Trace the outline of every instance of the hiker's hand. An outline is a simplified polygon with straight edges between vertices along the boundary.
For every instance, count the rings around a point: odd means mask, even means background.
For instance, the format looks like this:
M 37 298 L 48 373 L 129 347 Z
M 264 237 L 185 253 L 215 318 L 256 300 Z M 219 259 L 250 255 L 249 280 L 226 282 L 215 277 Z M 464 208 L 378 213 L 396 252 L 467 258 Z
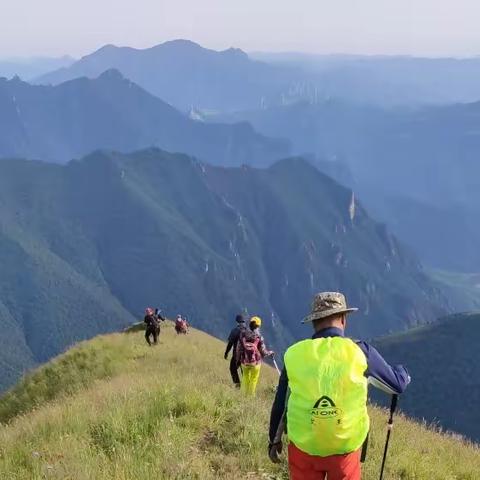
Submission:
M 270 460 L 274 463 L 280 463 L 281 461 L 280 456 L 282 452 L 283 448 L 283 444 L 281 441 L 276 443 L 272 444 L 270 442 L 268 452 Z
M 268 356 L 273 357 L 275 356 L 275 352 L 274 351 L 270 351 L 268 354 Z

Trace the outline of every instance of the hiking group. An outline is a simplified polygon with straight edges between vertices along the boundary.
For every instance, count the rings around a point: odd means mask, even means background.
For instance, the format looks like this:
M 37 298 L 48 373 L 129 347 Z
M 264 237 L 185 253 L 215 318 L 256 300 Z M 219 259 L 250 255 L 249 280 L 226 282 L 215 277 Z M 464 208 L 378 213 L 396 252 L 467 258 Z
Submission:
M 312 324 L 314 332 L 311 338 L 297 342 L 287 349 L 270 418 L 268 454 L 272 462 L 278 463 L 283 450 L 282 436 L 288 432 L 288 463 L 291 480 L 361 480 L 361 462 L 365 459 L 370 425 L 367 407 L 368 384 L 370 384 L 393 396 L 389 425 L 380 478 L 382 478 L 397 395 L 403 393 L 410 382 L 410 377 L 404 366 L 390 366 L 374 347 L 365 342 L 350 339 L 345 334 L 347 323 L 347 315 L 358 310 L 347 306 L 345 296 L 337 292 L 321 292 L 314 297 L 311 313 L 301 322 Z M 230 361 L 230 370 L 233 382 L 247 393 L 254 395 L 259 376 L 262 359 L 273 353 L 266 350 L 263 338 L 259 331 L 261 320 L 253 316 L 247 328 L 241 315 L 236 318 L 237 325 L 230 334 L 224 356 L 226 360 L 230 351 L 234 352 Z M 238 372 L 239 368 L 243 374 L 241 381 Z
M 406 369 L 402 365 L 390 366 L 375 348 L 364 341 L 354 340 L 346 336 L 347 315 L 358 310 L 348 307 L 344 294 L 336 292 L 321 292 L 314 297 L 311 312 L 302 322 L 312 324 L 314 332 L 312 337 L 293 344 L 285 351 L 283 371 L 278 370 L 280 377 L 270 417 L 268 455 L 272 462 L 279 463 L 283 448 L 283 435 L 288 434 L 288 463 L 291 480 L 361 480 L 361 462 L 365 459 L 370 425 L 367 407 L 368 385 L 371 384 L 392 396 L 389 425 L 380 476 L 382 480 L 397 396 L 405 391 L 411 379 Z M 231 351 L 230 372 L 234 385 L 250 396 L 255 395 L 263 359 L 274 356 L 274 352 L 267 349 L 260 329 L 262 322 L 260 317 L 254 315 L 247 323 L 242 315 L 236 315 L 236 327 L 230 333 L 224 356 L 226 361 Z M 160 333 L 160 323 L 166 320 L 157 309 L 147 308 L 144 320 L 146 326 L 145 337 L 148 345 L 157 344 Z M 178 315 L 175 324 L 176 334 L 187 334 L 189 328 L 187 320 Z
M 161 331 L 160 322 L 164 322 L 165 320 L 157 307 L 155 310 L 149 306 L 145 311 L 144 321 L 145 327 L 145 337 L 146 341 L 149 346 L 156 345 L 158 341 Z M 189 330 L 189 326 L 188 321 L 179 314 L 176 319 L 174 327 L 177 334 L 187 334 Z

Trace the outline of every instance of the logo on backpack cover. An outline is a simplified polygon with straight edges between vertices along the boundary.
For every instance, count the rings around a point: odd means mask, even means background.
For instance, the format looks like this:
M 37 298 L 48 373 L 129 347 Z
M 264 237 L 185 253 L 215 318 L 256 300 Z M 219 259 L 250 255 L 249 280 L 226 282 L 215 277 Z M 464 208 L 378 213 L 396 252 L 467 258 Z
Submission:
M 326 396 L 322 396 L 315 404 L 311 412 L 311 421 L 312 425 L 315 425 L 323 420 L 326 420 L 336 418 L 338 423 L 342 423 L 339 417 L 341 417 L 343 412 L 340 408 L 336 407 L 335 403 L 330 397 Z

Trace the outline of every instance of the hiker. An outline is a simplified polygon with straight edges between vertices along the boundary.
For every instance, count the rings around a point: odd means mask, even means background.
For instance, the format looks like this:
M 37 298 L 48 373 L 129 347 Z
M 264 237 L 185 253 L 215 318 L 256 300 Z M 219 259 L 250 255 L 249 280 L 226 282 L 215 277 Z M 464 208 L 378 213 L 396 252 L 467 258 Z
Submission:
M 160 334 L 160 325 L 159 321 L 165 321 L 164 317 L 160 313 L 158 308 L 154 311 L 151 307 L 147 307 L 145 311 L 144 323 L 146 324 L 145 337 L 148 345 L 152 345 L 151 337 L 153 337 L 153 343 L 155 346 L 158 342 L 158 338 Z
M 189 325 L 186 319 L 182 318 L 183 317 L 179 314 L 178 313 L 175 323 L 175 330 L 177 334 L 186 334 L 188 333 Z
M 237 314 L 235 319 L 237 326 L 232 329 L 229 335 L 226 349 L 224 355 L 225 360 L 227 360 L 230 351 L 232 351 L 232 356 L 230 362 L 230 372 L 234 385 L 239 389 L 241 384 L 239 376 L 238 371 L 240 367 L 240 362 L 237 355 L 237 348 L 239 339 L 242 331 L 244 331 L 246 327 L 244 318 L 241 314 Z
M 288 454 L 290 476 L 292 480 L 328 479 L 333 480 L 361 480 L 361 449 L 366 442 L 369 429 L 369 419 L 367 411 L 367 391 L 369 383 L 389 393 L 402 394 L 410 382 L 410 376 L 403 366 L 389 366 L 375 348 L 364 342 L 353 340 L 345 336 L 348 314 L 358 309 L 347 307 L 345 296 L 337 292 L 323 292 L 315 296 L 311 312 L 302 323 L 312 323 L 314 331 L 312 338 L 295 343 L 285 352 L 283 369 L 271 413 L 269 436 L 269 456 L 273 463 L 279 463 L 283 445 L 281 436 L 286 424 L 289 439 Z
M 242 371 L 241 389 L 248 395 L 254 396 L 259 378 L 261 366 L 264 357 L 271 356 L 275 353 L 266 349 L 264 341 L 259 329 L 262 323 L 260 317 L 254 315 L 249 322 L 249 328 L 244 329 L 240 334 L 237 346 L 237 355 Z

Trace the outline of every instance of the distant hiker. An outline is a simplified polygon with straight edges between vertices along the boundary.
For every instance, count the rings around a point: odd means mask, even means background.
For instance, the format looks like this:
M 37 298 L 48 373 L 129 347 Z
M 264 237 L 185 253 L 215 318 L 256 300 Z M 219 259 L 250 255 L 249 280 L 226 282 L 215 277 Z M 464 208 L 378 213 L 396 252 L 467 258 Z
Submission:
M 153 344 L 157 344 L 160 333 L 160 325 L 159 321 L 165 321 L 164 317 L 160 314 L 158 309 L 153 310 L 152 308 L 148 307 L 145 311 L 144 323 L 146 324 L 145 338 L 148 344 L 148 345 L 152 345 L 151 337 L 153 337 Z
M 259 378 L 261 366 L 264 357 L 273 355 L 273 352 L 266 349 L 263 337 L 260 333 L 259 329 L 261 325 L 261 320 L 257 315 L 250 319 L 249 328 L 243 330 L 240 334 L 237 346 L 237 354 L 242 370 L 242 375 L 241 387 L 244 392 L 249 395 L 255 395 L 257 385 Z
M 289 441 L 288 452 L 290 475 L 291 480 L 327 479 L 332 480 L 359 480 L 361 476 L 360 458 L 362 445 L 366 442 L 369 429 L 369 417 L 367 411 L 367 391 L 369 383 L 389 393 L 402 394 L 410 382 L 410 376 L 403 366 L 389 366 L 375 348 L 364 342 L 345 337 L 347 314 L 358 309 L 348 308 L 343 294 L 335 292 L 325 292 L 315 295 L 311 312 L 302 323 L 312 322 L 315 333 L 311 338 L 292 345 L 285 353 L 284 364 L 271 414 L 269 437 L 269 457 L 274 463 L 278 462 L 282 449 L 281 437 L 285 418 Z
M 229 352 L 232 350 L 232 356 L 230 362 L 230 372 L 234 385 L 239 388 L 241 384 L 238 372 L 238 370 L 240 367 L 240 361 L 237 354 L 237 349 L 238 343 L 241 333 L 246 328 L 245 323 L 243 316 L 239 314 L 235 319 L 237 326 L 232 329 L 229 335 L 228 340 L 227 346 L 224 354 L 224 358 L 228 359 Z
M 189 329 L 189 325 L 186 319 L 187 318 L 184 318 L 179 314 L 176 319 L 175 324 L 175 330 L 177 334 L 187 334 Z

